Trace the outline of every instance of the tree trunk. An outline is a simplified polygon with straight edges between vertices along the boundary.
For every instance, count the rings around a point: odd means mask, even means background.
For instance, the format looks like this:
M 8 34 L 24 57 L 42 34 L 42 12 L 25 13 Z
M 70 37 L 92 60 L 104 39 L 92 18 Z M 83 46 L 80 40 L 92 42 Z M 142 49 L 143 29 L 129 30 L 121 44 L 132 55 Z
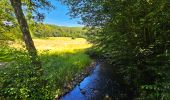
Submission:
M 23 35 L 23 39 L 25 43 L 26 47 L 26 48 L 28 51 L 31 58 L 32 63 L 39 69 L 41 69 L 41 64 L 39 60 L 37 55 L 37 51 L 34 45 L 34 43 L 31 37 L 28 25 L 22 9 L 22 5 L 21 0 L 10 0 L 12 6 L 14 10 L 15 15 L 19 24 L 19 26 L 21 30 Z

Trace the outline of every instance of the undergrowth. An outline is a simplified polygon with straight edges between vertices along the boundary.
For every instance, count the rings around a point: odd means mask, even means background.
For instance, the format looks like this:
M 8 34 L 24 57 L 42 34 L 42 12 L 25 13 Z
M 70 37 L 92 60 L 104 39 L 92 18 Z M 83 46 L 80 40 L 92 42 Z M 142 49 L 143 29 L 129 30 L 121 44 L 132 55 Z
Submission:
M 35 65 L 32 65 L 30 61 L 29 56 L 26 51 L 13 49 L 7 46 L 3 46 L 0 50 L 0 56 L 4 59 L 0 59 L 1 63 L 5 62 L 9 62 L 8 63 L 2 66 L 0 66 L 0 89 L 1 87 L 0 94 L 0 98 L 1 100 L 6 99 L 25 99 L 36 100 L 53 99 L 61 93 L 64 89 L 64 84 L 68 82 L 73 78 L 75 74 L 80 73 L 83 69 L 89 65 L 91 61 L 88 55 L 85 54 L 84 51 L 77 50 L 77 51 L 73 50 L 70 52 L 66 51 L 60 52 L 54 50 L 52 51 L 47 50 L 42 52 L 39 52 L 39 56 L 41 60 L 44 72 L 43 76 L 38 76 L 37 72 L 34 66 Z

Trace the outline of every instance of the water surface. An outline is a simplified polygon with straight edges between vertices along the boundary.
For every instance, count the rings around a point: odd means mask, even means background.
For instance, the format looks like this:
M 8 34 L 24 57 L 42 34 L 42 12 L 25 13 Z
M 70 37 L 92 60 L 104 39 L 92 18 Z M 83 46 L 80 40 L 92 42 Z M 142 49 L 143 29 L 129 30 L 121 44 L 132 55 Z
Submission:
M 117 95 L 119 94 L 119 86 L 114 80 L 112 76 L 113 71 L 110 69 L 112 69 L 111 66 L 106 66 L 102 64 L 97 64 L 95 68 L 91 74 L 92 75 L 87 76 L 83 81 L 72 90 L 68 93 L 59 99 L 62 100 L 98 100 L 109 99 L 116 100 L 118 99 Z

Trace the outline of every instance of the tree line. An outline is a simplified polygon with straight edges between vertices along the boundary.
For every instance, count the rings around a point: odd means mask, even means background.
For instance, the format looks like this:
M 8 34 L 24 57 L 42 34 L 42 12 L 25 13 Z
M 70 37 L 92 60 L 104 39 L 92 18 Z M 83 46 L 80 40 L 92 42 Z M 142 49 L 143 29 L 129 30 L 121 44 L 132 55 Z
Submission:
M 48 37 L 68 37 L 77 38 L 81 38 L 85 37 L 85 30 L 84 30 L 80 27 L 71 27 L 59 26 L 47 24 L 38 24 L 35 26 L 33 26 L 34 30 L 33 28 L 32 33 L 33 37 L 38 37 L 42 38 L 45 37 L 43 38 Z
M 85 35 L 86 30 L 85 30 L 81 27 L 73 27 L 59 26 L 50 24 L 36 23 L 31 23 L 33 24 L 29 24 L 30 30 L 31 33 L 30 33 L 33 38 L 39 38 L 56 37 L 66 37 L 79 38 L 83 38 L 87 37 Z M 0 40 L 22 40 L 22 35 L 20 30 L 18 26 L 13 25 L 11 26 L 5 26 L 9 28 L 5 30 L 0 34 Z

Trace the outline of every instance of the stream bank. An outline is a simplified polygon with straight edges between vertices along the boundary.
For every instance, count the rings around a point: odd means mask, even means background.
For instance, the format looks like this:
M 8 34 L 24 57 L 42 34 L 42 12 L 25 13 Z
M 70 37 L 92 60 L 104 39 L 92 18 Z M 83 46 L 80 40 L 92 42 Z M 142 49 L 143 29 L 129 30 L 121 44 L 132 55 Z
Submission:
M 113 75 L 112 75 L 114 71 L 112 70 L 112 66 L 106 64 L 102 62 L 97 62 L 95 68 L 91 74 L 85 78 L 78 84 L 69 92 L 60 98 L 59 100 L 121 100 L 125 99 L 122 93 L 119 85 L 114 79 Z

